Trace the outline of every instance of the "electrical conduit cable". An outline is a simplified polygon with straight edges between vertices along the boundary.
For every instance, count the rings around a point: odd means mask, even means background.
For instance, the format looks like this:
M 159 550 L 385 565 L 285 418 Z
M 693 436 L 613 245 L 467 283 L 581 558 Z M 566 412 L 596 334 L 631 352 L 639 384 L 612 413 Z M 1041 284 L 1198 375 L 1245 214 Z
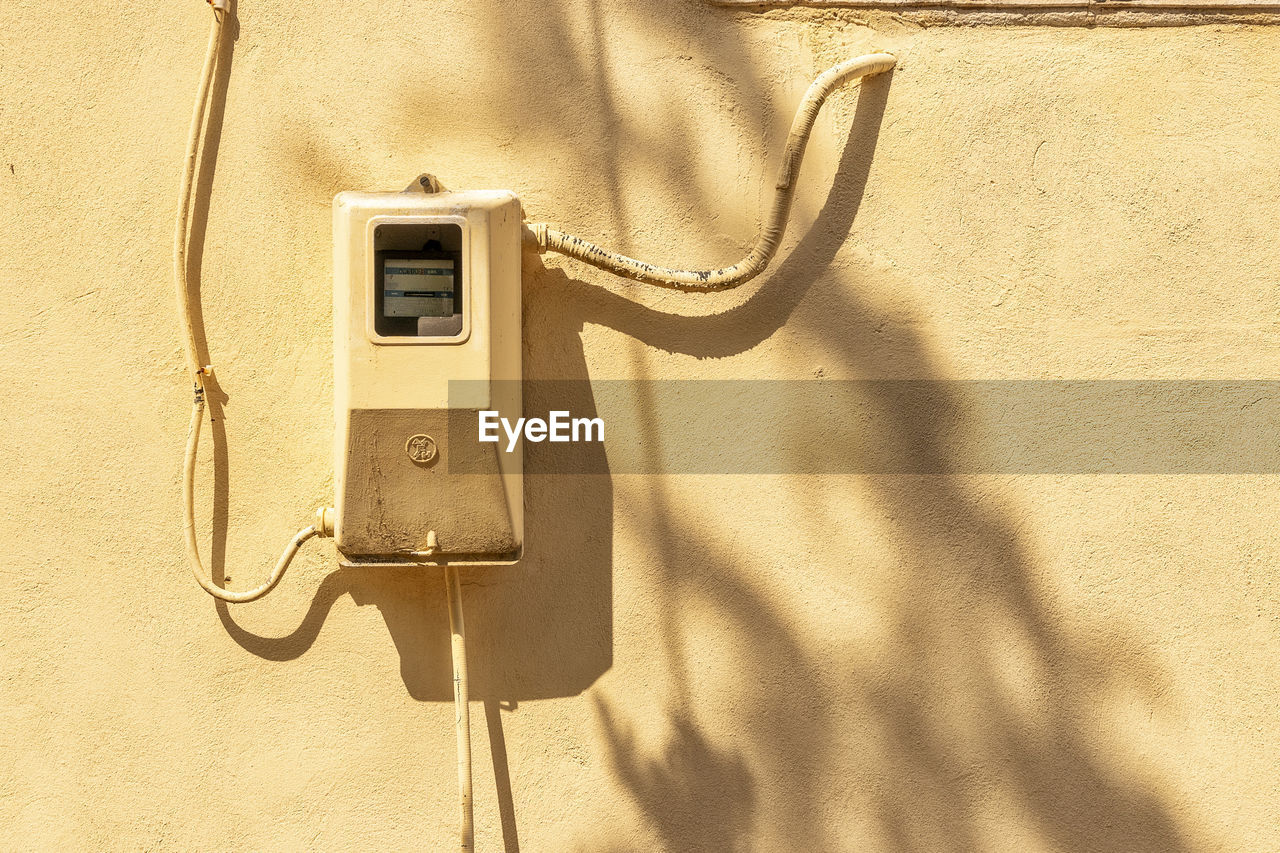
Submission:
M 209 0 L 214 15 L 187 143 L 174 239 L 174 277 L 186 366 L 193 383 L 193 405 L 186 446 L 183 471 L 184 532 L 186 558 L 195 579 L 207 593 L 225 602 L 238 603 L 256 600 L 273 589 L 283 576 L 300 547 L 311 537 L 329 535 L 332 519 L 323 508 L 318 513 L 317 523 L 298 531 L 285 549 L 266 582 L 251 590 L 234 593 L 216 586 L 206 574 L 200 558 L 196 541 L 194 503 L 195 464 L 205 408 L 205 379 L 211 372 L 211 367 L 200 365 L 194 329 L 192 305 L 187 276 L 187 250 L 190 209 L 201 136 L 214 72 L 222 44 L 223 26 L 229 11 L 229 0 Z
M 734 265 L 712 270 L 689 270 L 660 267 L 610 251 L 583 239 L 552 228 L 543 222 L 528 225 L 531 238 L 540 253 L 551 251 L 572 257 L 613 274 L 660 286 L 683 290 L 716 291 L 734 288 L 753 278 L 765 269 L 775 254 L 784 235 L 802 159 L 814 121 L 827 96 L 835 89 L 848 81 L 891 70 L 897 58 L 885 52 L 857 57 L 838 64 L 819 75 L 809 87 L 795 115 L 785 148 L 776 186 L 774 201 L 767 220 L 753 247 L 743 259 Z
M 209 98 L 211 84 L 221 43 L 225 13 L 215 9 L 187 142 L 173 245 L 174 276 L 186 365 L 194 384 L 196 405 L 203 407 L 203 380 L 208 370 L 200 365 L 193 326 L 191 303 L 187 277 L 187 249 L 190 208 L 201 132 Z
M 470 853 L 473 849 L 472 773 L 469 722 L 468 682 L 465 645 L 465 634 L 459 577 L 456 565 L 447 565 L 445 571 L 452 645 L 453 674 L 460 802 L 460 850 L 464 853 Z

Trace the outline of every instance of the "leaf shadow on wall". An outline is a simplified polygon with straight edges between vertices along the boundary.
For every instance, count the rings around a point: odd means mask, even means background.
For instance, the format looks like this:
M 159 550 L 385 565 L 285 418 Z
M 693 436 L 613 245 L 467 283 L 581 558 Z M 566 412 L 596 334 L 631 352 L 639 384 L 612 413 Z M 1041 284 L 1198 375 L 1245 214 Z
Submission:
M 1190 849 L 1170 804 L 1139 760 L 1115 756 L 1096 741 L 1095 707 L 1116 694 L 1135 696 L 1151 713 L 1161 709 L 1165 686 L 1141 643 L 1112 622 L 1088 636 L 1069 633 L 1054 616 L 1060 605 L 1034 582 L 1038 574 L 1012 520 L 961 476 L 865 476 L 845 478 L 880 518 L 900 529 L 905 547 L 895 559 L 894 609 L 882 651 L 892 666 L 861 668 L 823 657 L 749 577 L 760 572 L 740 550 L 711 540 L 704 521 L 666 501 L 656 485 L 650 522 L 655 594 L 661 597 L 660 636 L 674 683 L 665 744 L 643 745 L 624 707 L 594 695 L 613 773 L 668 850 L 707 851 L 747 849 L 764 837 L 781 837 L 790 849 L 845 850 L 852 826 L 862 826 L 889 851 L 972 851 L 990 849 L 992 819 L 1019 827 L 1055 850 L 1176 852 Z M 935 377 L 942 374 L 923 341 L 905 323 L 885 341 L 874 304 L 861 299 L 854 275 L 828 273 L 858 211 L 891 81 L 884 75 L 863 81 L 852 131 L 818 220 L 744 304 L 720 314 L 692 317 L 663 314 L 552 269 L 536 277 L 543 296 L 586 323 L 599 323 L 666 351 L 713 359 L 746 352 L 793 318 L 837 349 L 841 375 Z M 698 630 L 721 631 L 731 625 L 728 645 L 754 676 L 729 695 L 699 695 Z M 936 472 L 958 467 L 932 438 L 947 431 L 902 415 L 878 440 Z M 1039 697 L 1032 704 L 1010 699 L 1007 679 L 1011 643 Z M 695 722 L 709 701 L 732 739 L 718 738 Z M 820 507 L 815 507 L 813 529 L 796 533 L 804 542 L 829 536 Z M 770 569 L 799 579 L 807 568 L 780 557 Z M 823 289 L 821 311 L 800 310 L 812 289 Z M 782 489 L 769 497 L 777 505 L 805 498 Z M 849 597 L 868 592 L 850 576 Z M 892 404 L 868 397 L 868 407 Z
M 1168 805 L 1136 765 L 1107 762 L 1091 740 L 1087 711 L 1099 698 L 1130 686 L 1150 708 L 1160 705 L 1141 646 L 1113 625 L 1092 641 L 1067 634 L 1053 620 L 1055 603 L 1034 585 L 1035 569 L 1012 521 L 958 477 L 851 477 L 848 484 L 903 532 L 907 543 L 886 654 L 903 663 L 885 672 L 825 659 L 784 612 L 750 581 L 749 558 L 712 540 L 689 513 L 656 491 L 650 522 L 654 587 L 663 614 L 656 628 L 678 687 L 666 710 L 668 737 L 656 748 L 643 740 L 627 706 L 593 695 L 612 773 L 669 850 L 728 850 L 754 846 L 760 837 L 779 836 L 801 850 L 841 849 L 847 828 L 832 825 L 832 815 L 873 828 L 889 850 L 964 851 L 988 848 L 978 817 L 994 802 L 1013 809 L 1053 847 L 1074 850 L 1182 851 L 1188 848 Z M 821 215 L 746 303 L 723 314 L 693 318 L 663 314 L 530 261 L 526 313 L 536 313 L 544 344 L 525 352 L 532 378 L 588 379 L 581 334 L 586 323 L 606 325 L 654 347 L 707 359 L 746 352 L 790 322 L 837 343 L 846 374 L 935 377 L 942 371 L 910 329 L 897 329 L 891 371 L 876 333 L 876 307 L 858 297 L 856 274 L 827 275 L 856 218 L 889 88 L 888 76 L 864 82 L 854 123 Z M 533 476 L 527 484 L 529 560 L 516 570 L 482 570 L 464 577 L 474 697 L 485 701 L 496 762 L 506 765 L 496 704 L 583 693 L 612 665 L 613 488 L 608 475 L 571 480 Z M 448 631 L 442 584 L 427 584 L 419 570 L 339 569 L 324 578 L 298 628 L 280 639 L 255 636 L 235 623 L 224 604 L 217 609 L 228 633 L 247 650 L 268 660 L 292 660 L 310 649 L 335 601 L 343 595 L 379 608 L 399 654 L 404 684 L 414 699 L 450 702 Z M 761 678 L 739 684 L 729 697 L 700 695 L 696 638 L 709 610 L 732 629 L 724 640 Z M 1001 637 L 1024 637 L 1043 702 L 1032 711 L 1009 704 L 1001 691 Z M 225 435 L 215 421 L 215 577 L 221 577 L 227 520 Z M 884 438 L 942 471 L 951 466 L 944 450 L 923 439 L 940 431 L 905 421 Z M 509 779 L 497 770 L 505 847 L 518 850 Z M 730 740 L 699 724 L 700 708 L 710 703 L 736 727 Z M 962 712 L 982 721 L 963 744 L 953 742 L 947 727 Z M 835 281 L 821 312 L 804 311 L 805 297 Z M 346 180 L 347 168 L 336 160 L 314 173 Z M 780 557 L 770 570 L 800 575 L 805 568 Z M 801 493 L 778 491 L 777 502 L 803 501 Z M 221 111 L 210 117 L 213 156 Z M 202 182 L 207 186 L 213 159 L 207 150 Z M 815 522 L 800 538 L 823 537 Z M 864 592 L 850 577 L 849 596 Z M 192 263 L 200 263 L 193 232 Z

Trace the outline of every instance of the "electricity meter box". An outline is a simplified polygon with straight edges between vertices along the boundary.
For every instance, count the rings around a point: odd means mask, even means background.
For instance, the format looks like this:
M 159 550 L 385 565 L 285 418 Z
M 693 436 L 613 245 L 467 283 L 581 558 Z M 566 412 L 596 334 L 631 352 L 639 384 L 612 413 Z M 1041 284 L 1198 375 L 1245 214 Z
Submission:
M 335 541 L 345 565 L 510 564 L 521 557 L 523 538 L 522 446 L 508 453 L 505 444 L 477 441 L 478 413 L 487 409 L 515 422 L 521 413 L 521 206 L 516 196 L 506 191 L 408 192 L 395 193 L 341 192 L 334 200 L 335 446 Z

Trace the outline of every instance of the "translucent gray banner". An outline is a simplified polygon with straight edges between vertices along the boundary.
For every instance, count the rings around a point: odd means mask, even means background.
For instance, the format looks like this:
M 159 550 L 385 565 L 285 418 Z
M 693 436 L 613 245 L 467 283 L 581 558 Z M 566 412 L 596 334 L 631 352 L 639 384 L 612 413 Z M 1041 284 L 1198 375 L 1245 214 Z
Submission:
M 733 380 L 530 381 L 523 383 L 524 418 L 552 421 L 552 411 L 568 436 L 566 421 L 600 419 L 604 441 L 570 441 L 533 440 L 541 430 L 521 428 L 527 474 L 1256 474 L 1280 472 L 1280 381 L 1136 381 Z M 465 408 L 489 398 L 487 383 L 451 382 L 449 441 L 479 441 L 479 415 Z M 496 452 L 507 452 L 509 430 L 497 424 Z M 519 424 L 508 415 L 509 429 Z

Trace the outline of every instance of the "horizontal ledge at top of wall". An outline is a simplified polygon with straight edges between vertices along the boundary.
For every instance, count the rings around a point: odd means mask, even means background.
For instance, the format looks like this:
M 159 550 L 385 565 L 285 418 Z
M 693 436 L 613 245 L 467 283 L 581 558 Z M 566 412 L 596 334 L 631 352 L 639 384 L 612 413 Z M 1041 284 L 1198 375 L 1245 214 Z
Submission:
M 1215 12 L 1280 13 L 1280 2 L 1260 2 L 1256 0 L 709 0 L 714 5 L 728 7 L 767 8 L 802 7 L 833 8 L 976 10 L 1013 11 L 1039 11 L 1052 10 L 1075 11 L 1085 10 L 1096 13 L 1121 12 L 1131 10 L 1164 11 L 1172 12 L 1206 10 Z

